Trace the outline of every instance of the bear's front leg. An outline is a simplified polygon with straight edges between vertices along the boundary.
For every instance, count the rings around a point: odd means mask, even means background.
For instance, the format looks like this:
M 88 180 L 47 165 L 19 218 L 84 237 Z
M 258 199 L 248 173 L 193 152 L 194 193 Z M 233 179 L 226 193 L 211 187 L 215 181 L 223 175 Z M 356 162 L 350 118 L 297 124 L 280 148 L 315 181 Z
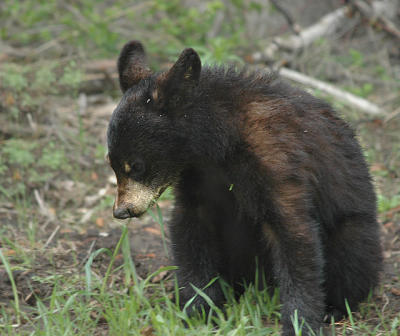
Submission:
M 289 237 L 287 236 L 277 243 L 274 253 L 275 265 L 274 272 L 276 275 L 280 289 L 280 294 L 282 305 L 282 312 L 283 336 L 295 336 L 294 322 L 295 314 L 297 314 L 299 328 L 303 324 L 302 331 L 302 335 L 313 335 L 308 331 L 312 330 L 316 335 L 320 335 L 320 329 L 322 325 L 324 311 L 324 294 L 322 288 L 323 275 L 322 258 L 317 244 L 313 241 L 306 241 L 305 237 Z
M 203 291 L 213 302 L 218 307 L 222 306 L 224 300 L 224 296 L 218 280 L 209 285 L 212 280 L 219 276 L 219 266 L 222 261 L 222 259 L 219 247 L 212 232 L 193 216 L 187 215 L 183 215 L 172 221 L 170 230 L 173 254 L 175 263 L 178 267 L 177 274 L 179 289 L 180 287 L 179 300 L 180 306 L 183 308 L 189 300 L 196 296 L 186 311 L 190 315 L 197 311 L 204 309 L 206 313 L 211 309 L 203 297 L 197 295 L 193 287 L 194 286 Z
M 295 336 L 295 330 L 293 325 L 295 314 L 297 314 L 299 328 L 303 322 L 302 335 L 312 335 L 311 331 L 320 336 L 320 329 L 322 325 L 325 308 L 323 286 L 323 268 L 324 262 L 322 252 L 322 243 L 320 237 L 320 226 L 309 216 L 308 197 L 301 191 L 305 190 L 299 185 L 286 184 L 277 192 L 275 207 L 275 217 L 263 226 L 264 233 L 272 248 L 274 263 L 274 273 L 280 288 L 280 293 L 282 305 L 283 336 Z

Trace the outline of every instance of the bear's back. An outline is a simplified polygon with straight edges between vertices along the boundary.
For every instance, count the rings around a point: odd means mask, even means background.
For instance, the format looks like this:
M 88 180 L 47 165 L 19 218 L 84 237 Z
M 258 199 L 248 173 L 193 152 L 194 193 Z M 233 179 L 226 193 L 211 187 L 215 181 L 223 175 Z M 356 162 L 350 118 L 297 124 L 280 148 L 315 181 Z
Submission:
M 282 81 L 274 74 L 250 72 L 245 70 L 238 72 L 233 68 L 206 68 L 202 72 L 200 84 L 200 98 L 207 101 L 207 109 L 217 115 L 217 119 L 223 119 L 225 124 L 238 128 L 237 141 L 243 143 L 258 162 L 259 168 L 273 181 L 290 181 L 297 180 L 308 188 L 307 195 L 312 201 L 312 205 L 319 213 L 315 215 L 324 223 L 327 229 L 333 228 L 342 214 L 356 213 L 366 213 L 375 216 L 375 198 L 367 166 L 352 128 L 342 119 L 337 114 L 330 105 L 300 89 L 293 87 Z

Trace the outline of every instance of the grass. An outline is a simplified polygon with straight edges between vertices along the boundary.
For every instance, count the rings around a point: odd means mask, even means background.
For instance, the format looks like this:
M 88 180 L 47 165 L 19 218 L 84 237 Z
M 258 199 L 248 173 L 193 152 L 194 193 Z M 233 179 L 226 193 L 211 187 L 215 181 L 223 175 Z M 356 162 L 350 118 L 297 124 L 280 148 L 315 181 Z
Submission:
M 235 335 L 264 335 L 277 333 L 279 327 L 275 318 L 279 316 L 279 307 L 278 292 L 271 298 L 266 290 L 260 291 L 253 286 L 249 287 L 238 302 L 234 299 L 232 291 L 225 283 L 223 287 L 227 298 L 226 315 L 217 309 L 201 289 L 196 288 L 196 294 L 204 297 L 218 313 L 218 317 L 201 315 L 190 319 L 178 306 L 179 296 L 175 281 L 172 280 L 174 291 L 167 291 L 163 282 L 156 284 L 151 282 L 160 272 L 171 271 L 175 267 L 165 267 L 161 268 L 144 279 L 138 279 L 128 246 L 128 231 L 125 226 L 120 239 L 113 251 L 103 248 L 93 252 L 84 266 L 85 275 L 80 275 L 72 281 L 67 277 L 54 276 L 50 281 L 53 289 L 51 295 L 43 300 L 38 298 L 33 315 L 21 312 L 18 302 L 18 296 L 9 263 L 1 252 L 0 256 L 13 286 L 15 309 L 2 312 L 0 330 L 2 335 L 70 335 L 74 334 L 85 335 L 94 335 L 104 328 L 110 335 L 138 335 L 153 332 L 159 335 L 192 335 L 196 334 Z M 94 259 L 101 253 L 106 253 L 111 256 L 106 273 L 102 276 L 93 277 L 91 267 Z M 121 247 L 124 261 L 121 267 L 112 267 Z M 109 280 L 119 273 L 124 282 L 118 285 Z M 24 319 L 23 328 L 17 328 L 21 325 L 20 318 Z M 17 315 L 17 321 L 11 325 L 6 321 L 14 321 Z M 86 283 L 85 287 L 79 286 L 82 282 Z M 266 320 L 271 326 L 265 326 Z M 171 299 L 173 293 L 177 296 Z
M 9 261 L 0 250 L 0 257 L 12 284 L 13 292 L 13 305 L 7 309 L 3 308 L 0 319 L 0 334 L 5 335 L 98 335 L 104 333 L 108 335 L 279 335 L 280 330 L 279 319 L 280 315 L 279 290 L 275 290 L 272 296 L 267 290 L 259 290 L 257 282 L 248 286 L 244 294 L 237 301 L 231 287 L 221 281 L 227 302 L 222 313 L 200 288 L 194 288 L 197 295 L 203 296 L 217 314 L 204 314 L 189 318 L 179 307 L 179 292 L 174 278 L 167 279 L 168 285 L 162 280 L 158 283 L 153 281 L 160 273 L 173 271 L 175 267 L 162 267 L 142 280 L 136 273 L 135 264 L 131 257 L 129 241 L 129 230 L 124 225 L 119 241 L 113 250 L 102 248 L 92 252 L 84 266 L 84 273 L 80 272 L 73 277 L 63 276 L 57 273 L 40 279 L 52 288 L 51 294 L 46 298 L 37 298 L 36 304 L 30 308 L 30 313 L 20 309 L 17 290 Z M 349 309 L 349 319 L 331 326 L 331 335 L 383 335 L 396 335 L 400 322 L 400 313 L 392 320 L 388 320 L 378 307 L 370 300 L 362 306 L 361 313 L 354 314 Z M 92 269 L 94 260 L 103 253 L 110 256 L 105 274 L 99 274 Z M 293 323 L 297 331 L 302 324 L 294 314 Z M 124 262 L 119 266 L 115 266 L 115 261 L 121 253 Z M 161 226 L 161 216 L 156 218 Z M 372 325 L 369 318 L 375 316 Z M 210 283 L 219 279 L 213 279 Z
M 16 285 L 12 274 L 11 267 L 7 259 L 3 254 L 1 250 L 0 251 L 0 258 L 3 264 L 8 276 L 11 283 L 12 291 L 14 299 L 15 312 L 17 325 L 20 325 L 21 321 L 20 316 L 20 310 L 19 299 Z

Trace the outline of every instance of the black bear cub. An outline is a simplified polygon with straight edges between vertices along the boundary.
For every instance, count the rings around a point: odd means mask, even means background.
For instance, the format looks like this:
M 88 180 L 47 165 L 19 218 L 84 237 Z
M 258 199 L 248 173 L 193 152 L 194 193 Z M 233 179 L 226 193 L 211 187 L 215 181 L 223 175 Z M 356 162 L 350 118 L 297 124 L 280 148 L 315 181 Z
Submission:
M 303 323 L 303 335 L 319 334 L 324 316 L 346 314 L 346 301 L 353 310 L 377 284 L 382 264 L 382 257 L 376 211 L 376 198 L 366 163 L 353 131 L 326 103 L 301 90 L 280 82 L 275 76 L 258 72 L 238 71 L 231 67 L 202 67 L 198 54 L 192 49 L 185 49 L 167 72 L 154 73 L 147 66 L 144 48 L 140 42 L 132 41 L 124 46 L 118 60 L 119 81 L 124 96 L 112 115 L 107 132 L 109 162 L 117 177 L 118 187 L 113 213 L 119 219 L 141 216 L 168 186 L 174 186 L 176 201 L 172 220 L 169 227 L 175 264 L 179 267 L 178 276 L 182 306 L 195 295 L 193 287 L 203 288 L 215 277 L 219 276 L 233 286 L 239 294 L 243 283 L 254 280 L 256 264 L 271 286 L 279 286 L 282 305 L 283 335 L 295 335 L 292 320 L 295 313 Z M 215 282 L 204 291 L 218 306 L 225 302 L 219 282 Z M 196 297 L 191 308 L 210 309 L 202 297 Z

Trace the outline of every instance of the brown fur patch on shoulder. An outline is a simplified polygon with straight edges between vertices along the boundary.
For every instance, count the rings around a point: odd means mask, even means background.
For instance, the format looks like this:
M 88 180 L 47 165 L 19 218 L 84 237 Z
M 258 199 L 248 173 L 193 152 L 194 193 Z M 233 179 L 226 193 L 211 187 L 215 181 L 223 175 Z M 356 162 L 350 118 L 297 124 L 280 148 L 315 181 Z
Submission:
M 253 101 L 247 104 L 241 119 L 241 129 L 242 135 L 250 150 L 258 158 L 260 165 L 260 170 L 266 170 L 271 179 L 272 196 L 284 228 L 275 228 L 266 223 L 263 227 L 263 232 L 269 243 L 274 244 L 280 234 L 275 230 L 283 230 L 293 237 L 301 238 L 307 241 L 312 238 L 309 220 L 307 216 L 307 206 L 308 198 L 306 186 L 306 178 L 300 180 L 295 176 L 301 176 L 299 169 L 303 169 L 303 163 L 293 166 L 293 158 L 297 158 L 302 149 L 298 136 L 301 129 L 299 121 L 294 114 L 290 102 L 278 98 L 274 99 Z
M 245 106 L 245 111 L 241 117 L 241 130 L 243 138 L 251 150 L 260 161 L 263 166 L 267 167 L 275 173 L 282 172 L 288 167 L 288 137 L 290 137 L 290 132 L 286 134 L 279 132 L 280 129 L 284 130 L 288 124 L 282 114 L 283 109 L 290 109 L 288 103 L 281 99 L 269 99 L 271 100 L 253 101 Z

